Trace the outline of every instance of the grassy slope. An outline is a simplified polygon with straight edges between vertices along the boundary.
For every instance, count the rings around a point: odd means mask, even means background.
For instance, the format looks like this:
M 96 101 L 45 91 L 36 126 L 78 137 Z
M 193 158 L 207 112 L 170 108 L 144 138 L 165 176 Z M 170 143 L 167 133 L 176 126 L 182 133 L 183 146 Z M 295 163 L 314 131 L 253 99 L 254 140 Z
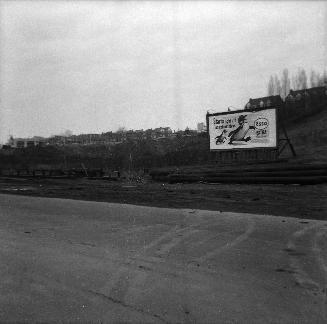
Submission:
M 306 162 L 327 162 L 327 106 L 326 109 L 323 111 L 291 125 L 287 126 L 287 132 L 290 139 L 293 145 L 298 156 L 297 156 L 296 160 L 300 160 Z
M 290 138 L 297 155 L 296 158 L 292 158 L 291 150 L 287 147 L 281 156 L 281 162 L 277 165 L 281 167 L 286 165 L 290 162 L 296 164 L 327 163 L 327 108 L 323 111 L 298 121 L 292 123 L 286 126 L 288 137 Z M 213 165 L 212 163 L 200 163 L 196 165 L 185 165 L 178 168 L 187 172 L 192 172 L 196 166 L 197 171 L 211 169 L 212 171 Z M 176 169 L 176 167 L 168 166 L 163 168 L 153 168 L 153 170 L 167 171 L 168 172 Z M 262 164 L 256 164 L 256 168 L 260 169 L 268 167 L 268 164 L 276 165 L 276 163 L 266 163 Z M 220 165 L 214 165 L 220 170 L 226 166 Z M 240 165 L 245 168 L 249 167 L 250 169 L 253 162 L 248 165 Z M 226 168 L 234 167 L 238 168 L 237 163 L 235 166 L 231 165 L 232 166 L 227 165 Z M 280 137 L 285 137 L 281 132 Z M 200 145 L 207 145 L 207 143 L 203 143 Z

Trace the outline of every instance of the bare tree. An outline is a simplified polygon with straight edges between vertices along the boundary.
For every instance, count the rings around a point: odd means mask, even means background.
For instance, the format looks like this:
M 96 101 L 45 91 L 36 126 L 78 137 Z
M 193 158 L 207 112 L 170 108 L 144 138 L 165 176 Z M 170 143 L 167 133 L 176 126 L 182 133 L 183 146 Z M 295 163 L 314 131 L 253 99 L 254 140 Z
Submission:
M 311 87 L 326 86 L 327 86 L 327 73 L 325 70 L 324 73 L 322 75 L 319 73 L 312 70 L 310 76 L 310 83 Z
M 302 89 L 307 89 L 307 77 L 306 73 L 304 69 L 302 69 L 301 72 L 301 85 Z
M 318 74 L 313 70 L 311 70 L 310 77 L 310 83 L 311 87 L 316 87 L 318 85 L 319 79 L 319 74 Z
M 284 99 L 288 94 L 290 90 L 292 83 L 292 90 L 300 90 L 307 89 L 308 85 L 308 78 L 306 72 L 303 68 L 298 68 L 296 74 L 291 76 L 291 80 L 290 77 L 289 72 L 287 68 L 285 68 L 282 73 L 282 77 L 280 81 L 276 73 L 273 77 L 271 74 L 268 84 L 267 88 L 268 96 L 275 95 L 280 95 Z M 310 78 L 310 86 L 312 87 L 323 86 L 327 86 L 327 73 L 325 70 L 322 76 L 317 72 L 311 69 Z
M 318 74 L 316 86 L 327 86 L 327 74 L 325 70 L 324 73 L 322 75 Z
M 271 74 L 268 84 L 268 96 L 273 96 L 274 94 L 274 80 L 272 75 Z
M 277 75 L 275 73 L 274 80 L 274 95 L 280 95 L 281 93 L 281 84 L 279 79 Z
M 302 90 L 307 88 L 307 76 L 305 71 L 303 68 L 299 68 L 297 72 L 297 73 L 293 79 L 292 77 L 292 81 L 293 89 L 296 90 Z
M 325 71 L 324 71 L 322 79 L 323 79 L 323 86 L 326 86 L 327 88 L 327 72 Z
M 282 75 L 281 86 L 281 92 L 280 94 L 283 99 L 288 95 L 290 89 L 290 85 L 289 72 L 287 68 L 286 67 L 283 71 Z

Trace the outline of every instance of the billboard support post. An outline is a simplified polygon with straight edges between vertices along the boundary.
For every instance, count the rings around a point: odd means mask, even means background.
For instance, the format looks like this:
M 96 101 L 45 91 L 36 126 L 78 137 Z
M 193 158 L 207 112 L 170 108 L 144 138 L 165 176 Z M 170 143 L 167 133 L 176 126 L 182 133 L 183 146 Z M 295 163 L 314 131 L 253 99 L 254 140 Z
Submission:
M 284 124 L 282 118 L 280 118 L 280 114 L 279 114 L 278 123 L 280 126 L 284 136 L 284 138 L 279 138 L 278 141 L 278 156 L 280 156 L 286 147 L 288 145 L 292 153 L 293 157 L 296 157 L 296 153 L 292 144 L 288 136 L 285 125 Z

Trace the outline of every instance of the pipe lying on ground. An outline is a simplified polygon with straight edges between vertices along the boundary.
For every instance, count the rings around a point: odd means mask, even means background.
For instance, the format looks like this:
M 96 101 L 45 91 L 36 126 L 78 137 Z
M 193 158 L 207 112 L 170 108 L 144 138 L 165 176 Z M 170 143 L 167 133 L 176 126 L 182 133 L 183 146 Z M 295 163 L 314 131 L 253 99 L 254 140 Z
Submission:
M 219 183 L 242 184 L 318 184 L 327 182 L 327 176 L 306 176 L 302 177 L 298 176 L 284 177 L 227 177 L 229 176 L 221 177 L 210 177 L 184 176 L 172 175 L 167 178 L 170 183 L 176 183 L 180 182 L 185 183 L 192 183 L 200 181 L 210 183 Z

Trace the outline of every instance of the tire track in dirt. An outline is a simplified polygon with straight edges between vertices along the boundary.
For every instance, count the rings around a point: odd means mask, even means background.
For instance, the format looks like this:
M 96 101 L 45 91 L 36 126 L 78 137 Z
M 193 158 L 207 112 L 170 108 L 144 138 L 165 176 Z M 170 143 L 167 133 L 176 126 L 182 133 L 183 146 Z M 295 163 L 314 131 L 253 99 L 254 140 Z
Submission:
M 164 233 L 157 238 L 141 248 L 141 250 L 136 254 L 140 256 L 144 254 L 149 250 L 153 248 L 165 240 L 170 238 L 182 231 L 184 230 L 183 228 L 181 229 L 177 225 L 175 226 Z
M 201 231 L 197 229 L 192 229 L 194 228 L 190 226 L 182 230 L 177 233 L 178 237 L 173 237 L 171 240 L 164 244 L 159 247 L 156 253 L 156 255 L 163 256 L 168 255 L 171 250 L 180 244 L 184 240 L 188 237 L 192 236 L 192 235 L 197 233 Z
M 236 246 L 242 242 L 248 239 L 249 237 L 253 232 L 255 228 L 255 223 L 254 219 L 250 218 L 246 220 L 248 223 L 245 232 L 244 232 L 231 241 L 218 248 L 211 251 L 209 251 L 200 257 L 195 260 L 198 262 L 202 262 L 216 256 L 221 253 Z
M 179 244 L 186 238 L 201 231 L 200 230 L 199 227 L 204 226 L 210 224 L 212 220 L 208 219 L 204 220 L 201 217 L 198 221 L 190 225 L 181 226 L 177 225 L 165 232 L 157 238 L 141 248 L 135 256 L 146 257 L 146 255 L 150 250 L 155 249 L 159 251 L 154 254 L 160 257 L 162 257 L 167 254 L 175 247 Z M 187 214 L 183 222 L 186 224 L 195 216 Z M 194 211 L 188 213 L 194 214 Z M 158 257 L 152 256 L 152 259 Z
M 98 292 L 93 292 L 105 298 L 113 299 L 122 304 L 133 305 L 134 308 L 141 308 L 137 306 L 138 302 L 137 298 L 143 294 L 141 293 L 145 286 L 149 276 L 153 272 L 152 268 L 143 265 L 150 263 L 158 266 L 161 261 L 158 257 L 146 255 L 148 251 L 154 248 L 167 239 L 171 239 L 184 229 L 180 229 L 178 225 L 165 232 L 157 238 L 141 248 L 137 253 L 133 254 L 133 258 L 126 257 L 128 258 L 115 270 L 115 277 L 109 282 Z M 148 227 L 142 229 L 148 229 Z
M 313 245 L 312 249 L 316 256 L 316 258 L 320 267 L 324 273 L 324 276 L 327 280 L 327 260 L 324 259 L 322 255 L 322 250 L 320 247 L 319 243 L 323 237 L 327 235 L 327 227 L 323 228 L 320 228 L 316 233 L 313 240 Z
M 319 283 L 314 280 L 305 270 L 303 266 L 303 258 L 306 255 L 301 251 L 301 247 L 297 243 L 299 240 L 312 231 L 313 231 L 321 226 L 320 224 L 315 224 L 313 225 L 297 231 L 293 233 L 287 244 L 287 247 L 286 251 L 288 252 L 290 265 L 293 271 L 293 275 L 296 281 L 299 285 L 307 290 L 316 292 L 319 291 L 319 287 L 320 287 Z
M 95 291 L 91 289 L 87 289 L 79 287 L 71 283 L 67 282 L 58 281 L 52 278 L 44 278 L 40 276 L 36 282 L 40 282 L 41 284 L 45 284 L 49 287 L 51 287 L 54 289 L 63 289 L 64 291 L 68 291 L 75 294 L 81 294 L 92 295 L 105 301 L 114 304 L 116 304 L 124 308 L 137 313 L 144 316 L 160 322 L 169 324 L 169 322 L 159 315 L 154 313 L 152 313 L 148 310 L 144 308 L 135 306 L 134 304 L 128 303 L 121 299 L 115 297 L 109 296 L 101 292 Z
M 168 254 L 171 250 L 177 246 L 186 238 L 201 231 L 194 227 L 206 225 L 209 221 L 201 221 L 191 225 L 180 228 L 180 226 L 175 226 L 164 233 L 140 249 L 128 263 L 117 268 L 118 276 L 116 275 L 114 280 L 101 290 L 100 294 L 103 294 L 108 297 L 124 303 L 132 304 L 133 305 L 137 304 L 137 297 L 143 295 L 139 293 L 141 292 L 150 278 L 156 275 L 155 270 L 161 269 L 161 272 L 165 272 L 165 267 L 162 263 L 162 257 Z
M 125 266 L 121 266 L 116 269 L 117 274 L 115 280 L 105 287 L 97 292 L 100 294 L 108 298 L 113 299 L 122 304 L 127 304 L 136 308 L 142 309 L 140 308 L 142 307 L 134 306 L 139 304 L 137 299 L 142 296 L 142 290 L 144 290 L 146 280 L 148 276 L 147 272 L 141 268 L 129 267 Z
M 323 237 L 327 235 L 327 227 L 323 227 L 325 228 L 320 228 L 316 233 L 313 239 L 313 243 L 312 250 L 314 253 L 318 264 L 323 274 L 324 285 L 322 289 L 323 295 L 323 316 L 326 321 L 327 319 L 327 261 L 322 255 L 322 250 L 320 247 L 319 243 Z
M 118 304 L 126 308 L 130 309 L 146 316 L 149 316 L 160 321 L 161 322 L 169 324 L 171 322 L 169 322 L 165 319 L 157 314 L 153 314 L 147 311 L 142 308 L 137 307 L 133 305 L 124 302 L 124 301 L 116 299 L 101 293 L 91 290 L 86 290 L 86 292 L 90 293 L 105 300 L 109 301 L 113 303 Z

